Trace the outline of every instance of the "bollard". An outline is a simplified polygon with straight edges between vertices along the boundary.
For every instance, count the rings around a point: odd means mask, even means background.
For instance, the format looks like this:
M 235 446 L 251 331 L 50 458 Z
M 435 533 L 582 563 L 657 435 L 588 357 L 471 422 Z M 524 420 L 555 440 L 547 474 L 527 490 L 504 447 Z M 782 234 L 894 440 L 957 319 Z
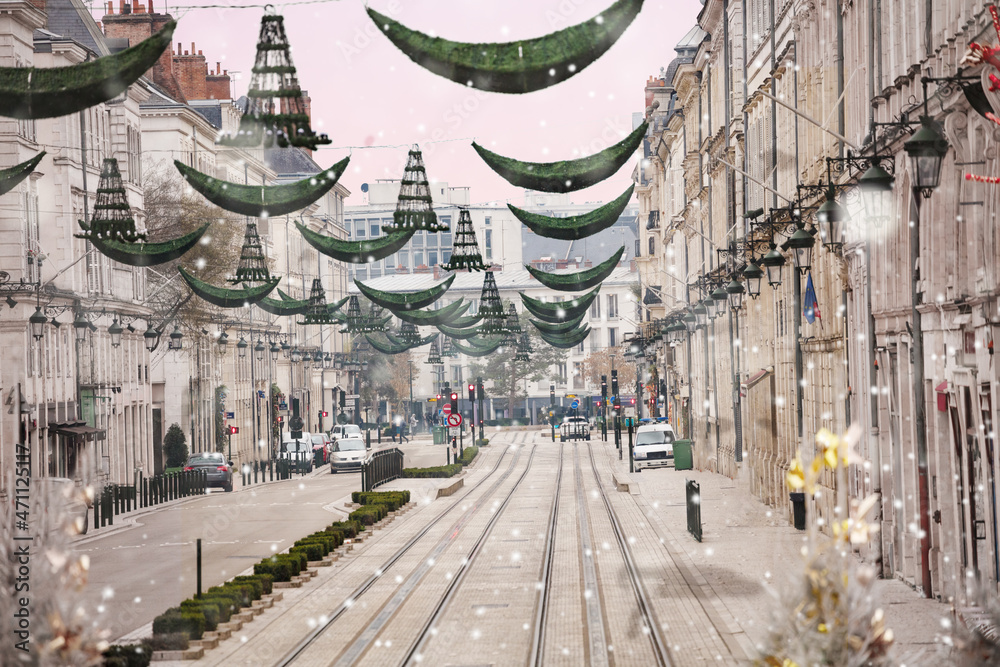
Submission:
M 628 437 L 629 459 L 629 469 L 630 473 L 634 473 L 634 462 L 633 439 L 633 428 L 630 420 L 628 428 Z
M 202 598 L 202 542 L 201 538 L 197 538 L 196 555 L 197 589 L 196 598 Z

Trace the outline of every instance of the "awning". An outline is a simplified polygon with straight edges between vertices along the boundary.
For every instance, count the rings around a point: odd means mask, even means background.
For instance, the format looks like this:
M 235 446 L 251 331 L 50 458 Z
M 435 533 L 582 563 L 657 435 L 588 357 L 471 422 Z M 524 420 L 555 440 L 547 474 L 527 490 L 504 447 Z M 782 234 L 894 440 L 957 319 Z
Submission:
M 97 439 L 103 439 L 106 430 L 92 427 L 82 422 L 73 422 L 71 423 L 59 423 L 49 424 L 48 428 L 52 431 L 59 434 L 70 436 L 88 436 L 93 435 Z
M 657 294 L 662 288 L 658 285 L 651 288 L 647 287 L 643 298 L 643 305 L 653 305 L 662 303 L 661 298 Z
M 944 381 L 935 387 L 935 391 L 939 393 L 944 393 L 948 391 L 948 381 Z

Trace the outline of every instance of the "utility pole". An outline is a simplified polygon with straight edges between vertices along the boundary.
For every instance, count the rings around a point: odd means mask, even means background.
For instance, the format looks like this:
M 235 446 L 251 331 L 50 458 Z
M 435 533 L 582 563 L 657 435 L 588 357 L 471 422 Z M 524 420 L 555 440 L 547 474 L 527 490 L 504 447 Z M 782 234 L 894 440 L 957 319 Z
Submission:
M 484 386 L 482 377 L 477 377 L 477 390 L 479 405 L 479 436 L 481 440 L 484 439 Z

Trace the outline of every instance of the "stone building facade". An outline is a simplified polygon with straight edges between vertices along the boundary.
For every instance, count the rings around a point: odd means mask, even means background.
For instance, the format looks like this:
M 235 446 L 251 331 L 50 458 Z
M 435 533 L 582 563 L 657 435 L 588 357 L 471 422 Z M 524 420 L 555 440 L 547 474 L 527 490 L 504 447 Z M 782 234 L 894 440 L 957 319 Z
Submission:
M 773 242 L 787 260 L 780 283 L 729 309 L 671 345 L 661 341 L 654 347 L 677 429 L 695 438 L 696 463 L 746 483 L 763 501 L 791 514 L 784 473 L 798 450 L 808 460 L 815 455 L 814 434 L 823 427 L 841 433 L 857 425 L 863 462 L 843 482 L 824 477 L 821 494 L 808 509 L 828 525 L 846 501 L 876 494 L 880 501 L 872 516 L 882 528 L 858 554 L 931 596 L 959 600 L 969 577 L 995 587 L 1000 576 L 995 471 L 1000 464 L 995 445 L 997 371 L 993 359 L 993 337 L 997 323 L 997 236 L 993 226 L 997 186 L 964 179 L 967 172 L 996 177 L 996 126 L 981 113 L 1000 106 L 982 67 L 961 64 L 971 41 L 994 46 L 998 42 L 985 2 L 968 0 L 928 3 L 892 1 L 706 0 L 695 27 L 676 48 L 676 59 L 646 84 L 646 114 L 651 126 L 636 177 L 640 211 L 640 244 L 651 251 L 640 263 L 646 321 L 663 323 L 685 313 L 715 287 L 728 284 L 749 258 L 760 259 Z M 948 141 L 939 183 L 927 200 L 914 192 L 915 176 L 904 147 L 927 113 Z M 867 209 L 857 181 L 871 163 L 847 158 L 877 155 L 893 170 L 892 213 L 884 220 Z M 842 243 L 832 245 L 816 215 L 830 183 L 850 216 Z M 816 236 L 809 273 L 796 276 L 790 251 L 781 248 L 795 229 L 796 215 Z M 933 81 L 962 74 L 964 82 Z M 810 280 L 817 300 L 805 300 Z M 985 100 L 978 113 L 969 100 Z

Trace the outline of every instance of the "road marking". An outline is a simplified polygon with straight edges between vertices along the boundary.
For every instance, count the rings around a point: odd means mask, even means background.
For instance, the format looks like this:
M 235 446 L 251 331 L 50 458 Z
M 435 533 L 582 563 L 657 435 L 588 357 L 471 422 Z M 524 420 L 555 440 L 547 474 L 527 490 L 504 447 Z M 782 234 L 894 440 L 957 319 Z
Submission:
M 207 543 L 213 545 L 226 544 L 236 544 L 240 542 L 238 541 L 211 541 Z
M 193 542 L 187 541 L 189 542 L 177 543 L 164 543 L 160 545 L 161 547 L 168 546 L 184 546 L 189 545 Z
M 284 541 L 283 539 L 279 539 L 275 540 L 274 539 L 270 540 L 258 540 L 254 542 L 257 544 L 267 544 L 278 543 Z
M 141 545 L 121 545 L 113 547 L 112 546 L 112 550 L 122 549 L 133 548 L 142 548 L 146 546 L 145 544 Z

